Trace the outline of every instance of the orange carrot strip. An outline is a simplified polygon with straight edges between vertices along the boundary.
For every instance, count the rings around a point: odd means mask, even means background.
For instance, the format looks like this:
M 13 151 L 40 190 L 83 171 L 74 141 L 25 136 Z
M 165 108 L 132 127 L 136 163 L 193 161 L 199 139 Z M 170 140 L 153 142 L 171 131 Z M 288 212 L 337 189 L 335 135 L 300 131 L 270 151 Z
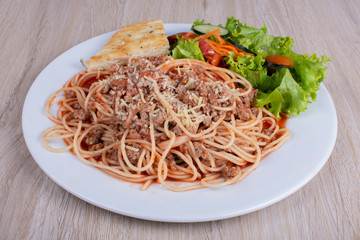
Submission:
M 208 34 L 201 35 L 195 38 L 196 39 L 205 39 L 211 37 L 209 36 L 220 34 L 221 30 L 220 32 L 220 29 L 216 29 L 214 30 L 207 33 Z
M 183 35 L 183 36 L 185 40 L 190 39 L 196 38 L 195 37 L 194 31 L 193 33 L 192 31 L 190 32 Z
M 221 54 L 216 46 L 213 45 L 213 41 L 206 39 L 205 40 L 216 53 Z
M 220 48 L 225 49 L 229 51 L 234 51 L 236 53 L 240 52 L 233 46 L 225 45 Z
M 267 55 L 265 61 L 267 62 L 276 64 L 281 65 L 287 66 L 288 67 L 292 67 L 293 65 L 293 64 L 290 58 L 285 56 L 279 55 Z
M 223 45 L 226 43 L 224 39 L 222 39 L 220 35 L 215 35 L 215 37 L 219 42 L 222 46 Z
M 215 41 L 209 40 L 208 38 L 208 42 L 213 46 L 218 49 L 219 49 L 223 46 L 221 45 Z
M 237 57 L 241 56 L 240 57 L 247 55 L 250 55 L 248 54 L 243 53 L 245 52 L 240 52 L 236 54 L 236 58 Z

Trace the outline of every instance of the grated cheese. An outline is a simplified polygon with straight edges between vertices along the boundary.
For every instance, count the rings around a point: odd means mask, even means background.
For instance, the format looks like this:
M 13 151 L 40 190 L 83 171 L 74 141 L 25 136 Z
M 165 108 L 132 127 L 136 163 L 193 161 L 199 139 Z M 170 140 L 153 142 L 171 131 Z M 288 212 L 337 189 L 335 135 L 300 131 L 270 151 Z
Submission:
M 120 100 L 121 102 L 121 104 L 119 104 L 128 108 L 131 106 L 129 105 L 122 99 Z
M 138 88 L 142 102 L 145 103 L 146 103 L 143 93 L 141 88 Z

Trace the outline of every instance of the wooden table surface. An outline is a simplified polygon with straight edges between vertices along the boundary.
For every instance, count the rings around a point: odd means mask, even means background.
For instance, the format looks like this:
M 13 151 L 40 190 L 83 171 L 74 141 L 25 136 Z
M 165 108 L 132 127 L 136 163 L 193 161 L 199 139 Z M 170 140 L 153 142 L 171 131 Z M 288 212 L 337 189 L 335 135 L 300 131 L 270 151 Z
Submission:
M 359 68 L 360 50 L 360 1 L 352 0 L 291 1 L 287 0 L 281 1 L 218 1 L 208 0 L 160 1 L 93 1 L 89 0 L 69 1 L 4 1 L 0 2 L 0 68 L 2 72 L 0 91 L 1 100 L 0 121 L 0 239 L 211 239 L 360 239 L 360 124 L 360 72 Z M 328 161 L 319 173 L 307 184 L 289 197 L 267 208 L 248 214 L 230 219 L 210 222 L 182 224 L 178 223 L 162 223 L 136 219 L 112 213 L 89 204 L 68 193 L 48 178 L 35 162 L 26 147 L 21 128 L 21 113 L 26 93 L 41 70 L 57 56 L 77 44 L 94 36 L 118 29 L 125 25 L 146 20 L 161 19 L 165 22 L 190 23 L 199 18 L 214 23 L 225 23 L 227 16 L 234 16 L 254 26 L 261 27 L 264 21 L 267 25 L 270 33 L 277 35 L 290 35 L 296 40 L 295 48 L 297 52 L 325 54 L 331 58 L 325 83 L 336 105 L 339 129 L 336 145 Z

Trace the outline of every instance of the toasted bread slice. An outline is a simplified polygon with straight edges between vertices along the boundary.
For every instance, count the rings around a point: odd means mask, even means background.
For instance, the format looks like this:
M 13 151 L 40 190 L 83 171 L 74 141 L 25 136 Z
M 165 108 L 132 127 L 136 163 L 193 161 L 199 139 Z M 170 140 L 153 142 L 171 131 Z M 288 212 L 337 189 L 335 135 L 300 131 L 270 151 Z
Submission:
M 98 53 L 87 62 L 88 70 L 106 70 L 112 65 L 116 63 L 123 65 L 127 64 L 130 57 L 145 57 L 165 55 L 169 54 L 169 43 L 161 20 L 154 20 L 121 27 L 120 31 L 116 32 Z

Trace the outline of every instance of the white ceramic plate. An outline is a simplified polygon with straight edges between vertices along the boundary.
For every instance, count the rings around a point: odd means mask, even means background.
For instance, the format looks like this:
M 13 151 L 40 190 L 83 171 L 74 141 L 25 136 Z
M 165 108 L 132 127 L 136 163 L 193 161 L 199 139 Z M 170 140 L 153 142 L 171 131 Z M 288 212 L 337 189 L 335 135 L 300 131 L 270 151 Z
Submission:
M 140 191 L 140 185 L 120 181 L 107 175 L 95 168 L 85 165 L 70 153 L 53 153 L 48 151 L 43 147 L 40 135 L 44 130 L 53 125 L 46 116 L 44 110 L 45 103 L 49 96 L 58 89 L 72 76 L 83 69 L 79 59 L 83 58 L 87 60 L 99 50 L 107 41 L 114 32 L 110 32 L 88 40 L 70 49 L 58 57 L 43 70 L 34 82 L 29 91 L 24 104 L 22 119 L 23 132 L 26 143 L 33 157 L 43 171 L 60 186 L 74 195 L 94 205 L 114 212 L 133 217 L 150 220 L 172 222 L 192 222 L 216 220 L 242 215 L 265 207 L 275 203 L 295 192 L 307 183 L 318 173 L 329 157 L 334 146 L 337 133 L 337 119 L 334 104 L 326 88 L 322 85 L 316 102 L 310 105 L 307 111 L 299 116 L 293 117 L 286 123 L 291 132 L 291 138 L 284 144 L 282 148 L 265 158 L 254 172 L 243 181 L 235 185 L 216 189 L 203 189 L 180 193 L 170 191 L 155 183 L 146 191 Z M 168 35 L 189 30 L 190 24 L 165 24 L 165 28 Z

